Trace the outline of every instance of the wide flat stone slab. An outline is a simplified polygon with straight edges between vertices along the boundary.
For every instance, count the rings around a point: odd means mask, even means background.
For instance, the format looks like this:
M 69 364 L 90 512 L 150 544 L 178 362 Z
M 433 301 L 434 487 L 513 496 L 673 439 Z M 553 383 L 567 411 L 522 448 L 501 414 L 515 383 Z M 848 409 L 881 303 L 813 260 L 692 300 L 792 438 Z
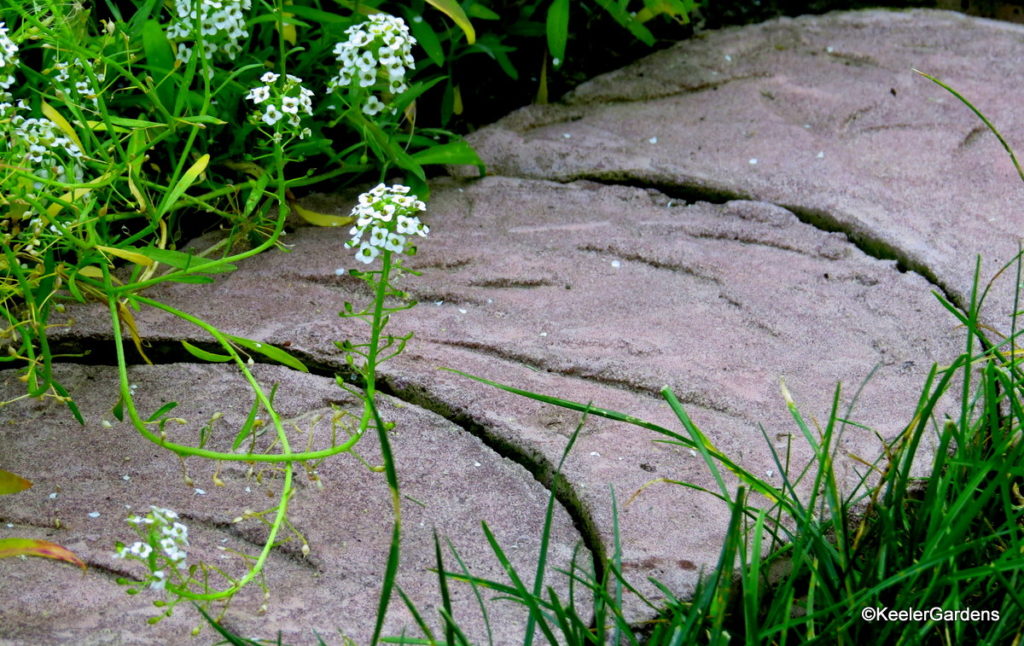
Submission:
M 563 181 L 585 179 L 659 187 L 671 195 L 717 201 L 740 196 L 784 205 L 818 227 L 844 231 L 863 248 L 930 276 L 964 305 L 969 299 L 977 254 L 984 255 L 983 282 L 1015 255 L 1024 221 L 1024 187 L 1006 153 L 974 114 L 947 92 L 912 71 L 913 67 L 946 81 L 983 111 L 1019 151 L 1024 152 L 1024 90 L 1013 80 L 1024 54 L 1024 27 L 931 10 L 896 11 L 878 10 L 776 20 L 760 25 L 709 32 L 582 85 L 557 105 L 526 107 L 469 137 L 493 174 Z M 990 299 L 989 320 L 1006 329 L 1013 306 L 1012 272 L 1008 272 Z
M 187 485 L 175 455 L 141 438 L 128 423 L 117 423 L 110 410 L 116 401 L 117 370 L 108 366 L 58 366 L 57 375 L 73 391 L 87 421 L 80 427 L 61 404 L 24 400 L 5 406 L 0 431 L 0 467 L 33 479 L 34 488 L 0 500 L 0 536 L 41 538 L 65 545 L 90 565 L 85 576 L 71 566 L 39 559 L 0 559 L 0 644 L 35 646 L 122 644 L 167 645 L 190 643 L 189 631 L 202 620 L 186 603 L 154 627 L 144 621 L 157 612 L 149 603 L 161 597 L 149 589 L 130 597 L 115 578 L 140 575 L 141 564 L 112 558 L 115 542 L 137 540 L 124 519 L 153 505 L 177 509 L 190 529 L 190 565 L 197 558 L 240 575 L 239 560 L 224 549 L 257 554 L 267 531 L 258 520 L 231 523 L 247 509 L 259 513 L 277 504 L 281 473 L 273 468 L 226 462 L 217 473 L 224 486 L 213 484 L 214 464 L 193 458 L 186 462 L 192 483 Z M 304 558 L 295 537 L 272 550 L 266 568 L 267 599 L 255 581 L 239 593 L 223 622 L 244 637 L 277 640 L 294 645 L 316 644 L 315 630 L 332 645 L 345 635 L 358 644 L 369 644 L 391 532 L 391 501 L 383 473 L 372 473 L 348 453 L 315 465 L 319 486 L 297 467 L 296 491 L 290 502 L 290 523 L 307 539 L 311 552 Z M 404 495 L 402 560 L 397 581 L 436 631 L 440 596 L 437 590 L 432 532 L 450 539 L 478 576 L 506 580 L 484 540 L 479 522 L 486 521 L 521 574 L 532 582 L 548 493 L 518 465 L 495 454 L 478 439 L 435 414 L 385 396 L 380 399 L 383 414 L 398 424 L 391 437 Z M 182 404 L 173 412 L 189 424 L 166 426 L 171 439 L 187 442 L 219 411 L 224 416 L 207 430 L 206 447 L 225 451 L 249 410 L 252 397 L 238 373 L 222 365 L 173 364 L 133 367 L 129 374 L 144 416 L 170 400 Z M 329 379 L 276 366 L 255 366 L 254 374 L 265 388 L 280 384 L 276 401 L 294 448 L 325 446 L 334 413 L 354 409 L 354 400 Z M 495 643 L 518 643 L 525 625 L 524 613 L 511 603 L 492 603 L 488 609 Z M 557 508 L 550 553 L 554 567 L 567 568 L 580 538 L 566 512 Z M 453 585 L 454 612 L 475 643 L 487 643 L 476 599 L 467 586 Z M 384 635 L 422 636 L 405 607 L 397 599 L 390 609 Z M 25 392 L 13 371 L 0 371 L 0 400 L 9 400 Z M 380 464 L 377 437 L 371 432 L 357 444 L 359 453 L 371 464 Z M 196 644 L 218 642 L 207 626 Z M 564 590 L 565 579 L 551 577 L 546 582 Z M 448 567 L 459 568 L 448 553 Z
M 685 432 L 658 393 L 665 384 L 672 387 L 709 439 L 746 469 L 779 486 L 781 479 L 768 442 L 782 452 L 791 439 L 795 474 L 811 455 L 778 390 L 782 376 L 807 417 L 826 423 L 837 382 L 843 382 L 841 415 L 866 426 L 845 428 L 837 468 L 850 483 L 857 478 L 858 458 L 873 460 L 882 450 L 874 431 L 890 440 L 910 421 L 925 376 L 934 362 L 947 363 L 960 352 L 959 334 L 922 277 L 866 255 L 839 234 L 819 231 L 779 206 L 753 201 L 685 204 L 651 189 L 491 177 L 474 182 L 437 181 L 428 207 L 431 235 L 407 264 L 423 273 L 400 283 L 421 304 L 392 318 L 392 334 L 415 333 L 404 355 L 382 365 L 387 390 L 399 398 L 434 410 L 485 438 L 491 446 L 523 463 L 547 483 L 580 417 L 576 414 L 499 391 L 438 368 L 450 367 L 529 390 L 610 408 Z M 613 543 L 612 490 L 619 503 L 624 568 L 641 591 L 659 598 L 645 578 L 652 575 L 683 595 L 691 589 L 701 570 L 716 563 L 728 517 L 727 507 L 709 496 L 669 484 L 649 487 L 627 506 L 629 497 L 656 477 L 716 487 L 703 462 L 687 448 L 658 442 L 654 433 L 590 417 L 556 485 L 562 500 L 607 554 Z M 344 273 L 357 264 L 341 230 L 300 227 L 285 238 L 291 251 L 266 253 L 207 286 L 172 284 L 150 293 L 230 332 L 289 347 L 325 374 L 344 367 L 335 339 L 362 340 L 366 325 L 336 316 L 345 300 L 360 306 L 371 298 L 364 283 Z M 142 310 L 136 319 L 154 354 L 179 353 L 177 340 L 210 341 L 194 328 L 155 310 Z M 76 331 L 100 350 L 106 329 L 100 308 L 75 308 Z M 346 214 L 353 202 L 324 198 L 319 209 Z M 444 450 L 421 456 L 425 464 L 448 465 Z M 872 370 L 851 414 L 845 408 Z

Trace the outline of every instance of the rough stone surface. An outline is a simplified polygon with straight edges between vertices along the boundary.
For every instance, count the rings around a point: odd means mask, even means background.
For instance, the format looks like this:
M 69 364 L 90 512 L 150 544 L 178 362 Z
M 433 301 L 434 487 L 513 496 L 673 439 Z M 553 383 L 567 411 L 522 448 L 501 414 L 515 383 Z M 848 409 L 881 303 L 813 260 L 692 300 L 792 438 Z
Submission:
M 406 353 L 381 367 L 391 393 L 472 427 L 501 451 L 522 461 L 544 477 L 553 470 L 580 416 L 481 385 L 437 368 L 451 367 L 529 390 L 621 411 L 685 433 L 658 393 L 662 386 L 671 385 L 709 439 L 746 468 L 780 485 L 779 470 L 759 427 L 780 450 L 791 436 L 795 469 L 801 468 L 810 454 L 778 391 L 781 376 L 807 415 L 825 422 L 837 382 L 844 382 L 843 406 L 878 364 L 850 418 L 891 439 L 909 422 L 925 375 L 933 362 L 948 361 L 960 348 L 952 324 L 922 278 L 864 254 L 838 234 L 818 231 L 782 208 L 760 202 L 682 205 L 653 190 L 579 182 L 566 185 L 535 180 L 489 178 L 474 182 L 437 181 L 430 202 L 432 236 L 408 264 L 424 274 L 401 283 L 421 305 L 393 316 L 393 334 L 415 333 Z M 289 347 L 325 369 L 344 365 L 332 341 L 365 334 L 364 324 L 335 316 L 345 300 L 360 305 L 370 298 L 363 282 L 335 271 L 357 265 L 344 244 L 346 232 L 306 227 L 286 237 L 291 251 L 264 254 L 209 286 L 168 285 L 152 295 L 203 318 L 226 331 Z M 608 550 L 613 541 L 610 487 L 621 505 L 649 481 L 660 477 L 716 487 L 703 462 L 685 447 L 653 443 L 655 433 L 591 417 L 564 468 L 563 497 Z M 625 566 L 646 593 L 655 593 L 643 580 L 652 575 L 685 594 L 702 568 L 715 564 L 729 511 L 722 503 L 686 488 L 665 484 L 648 488 L 620 514 Z M 136 316 L 141 334 L 155 344 L 210 341 L 194 327 L 155 310 L 144 310 Z M 850 427 L 843 436 L 842 449 L 870 461 L 882 452 L 874 432 Z M 101 329 L 78 310 L 79 330 Z M 845 459 L 838 468 L 852 479 L 856 463 Z M 346 213 L 351 203 L 337 203 L 333 210 Z
M 1017 253 L 1024 187 L 1007 154 L 976 116 L 950 94 L 911 70 L 917 69 L 942 79 L 981 109 L 1013 145 L 1024 142 L 1024 97 L 1012 80 L 1024 51 L 1024 28 L 949 12 L 875 10 L 776 20 L 761 25 L 710 32 L 580 86 L 560 104 L 526 107 L 469 137 L 493 174 L 564 181 L 586 179 L 657 186 L 670 193 L 702 199 L 743 196 L 786 206 L 819 226 L 844 231 L 863 246 L 901 260 L 905 265 L 932 276 L 965 304 L 968 300 L 977 254 L 983 254 L 983 282 Z M 993 296 L 989 314 L 1002 328 L 1013 306 L 1012 278 L 1006 278 Z
M 771 450 L 792 441 L 795 472 L 811 455 L 778 391 L 782 377 L 807 418 L 826 423 L 837 382 L 842 382 L 840 414 L 865 426 L 845 428 L 837 467 L 847 486 L 857 478 L 859 463 L 881 454 L 878 435 L 891 440 L 911 418 L 926 374 L 934 363 L 946 364 L 961 351 L 961 333 L 930 291 L 940 287 L 961 301 L 968 292 L 975 254 L 986 253 L 986 276 L 1015 252 L 1020 185 L 1005 155 L 964 106 L 909 70 L 911 65 L 936 74 L 972 98 L 1013 138 L 1019 99 L 1005 83 L 1024 43 L 1021 29 L 939 12 L 866 12 L 787 20 L 706 35 L 589 83 L 558 105 L 527 108 L 472 136 L 494 177 L 436 180 L 428 209 L 431 236 L 408 264 L 424 273 L 401 283 L 421 305 L 393 316 L 393 334 L 414 332 L 406 353 L 382 366 L 383 387 L 418 416 L 426 407 L 474 433 L 548 483 L 580 415 L 493 389 L 439 368 L 450 367 L 529 390 L 616 410 L 684 432 L 658 393 L 670 385 L 707 437 L 746 469 L 780 483 Z M 643 593 L 659 598 L 645 579 L 652 575 L 683 596 L 717 559 L 729 510 L 708 495 L 664 482 L 636 492 L 658 477 L 716 489 L 705 465 L 685 447 L 655 442 L 657 434 L 591 416 L 555 484 L 561 500 L 600 553 L 613 545 L 612 490 L 618 503 L 625 572 Z M 344 272 L 356 266 L 342 231 L 298 227 L 285 238 L 291 252 L 269 252 L 209 285 L 163 285 L 148 294 L 199 316 L 228 332 L 287 347 L 323 376 L 345 368 L 335 340 L 362 340 L 366 326 L 336 315 L 346 300 L 360 307 L 369 299 L 365 284 Z M 177 341 L 210 342 L 200 330 L 154 309 L 136 315 L 156 361 L 187 360 Z M 110 332 L 101 307 L 70 310 L 78 325 L 53 333 L 72 345 L 86 339 L 94 361 L 110 362 Z M 487 482 L 489 494 L 542 515 L 544 500 L 521 478 Z M 453 464 L 447 447 L 425 451 L 408 478 Z M 353 200 L 322 197 L 318 210 L 346 213 Z M 412 495 L 451 496 L 439 481 Z M 451 508 L 472 517 L 480 509 L 459 501 Z M 997 292 L 993 318 L 1012 302 Z M 23 518 L 44 525 L 48 517 L 41 508 Z M 641 605 L 627 599 L 633 618 L 643 618 Z M 573 539 L 563 524 L 562 558 Z M 173 478 L 174 462 L 165 457 L 164 478 Z M 382 543 L 383 524 L 367 540 Z M 416 426 L 423 442 L 436 431 Z
M 5 408 L 0 433 L 0 467 L 29 476 L 35 487 L 0 501 L 0 536 L 40 538 L 62 544 L 88 563 L 87 574 L 45 559 L 0 559 L 0 643 L 36 646 L 122 644 L 167 645 L 189 643 L 188 632 L 202 620 L 185 604 L 153 628 L 144 622 L 157 611 L 148 603 L 161 597 L 147 590 L 132 598 L 113 580 L 140 574 L 140 564 L 113 558 L 114 540 L 132 543 L 137 538 L 123 519 L 151 504 L 178 510 L 190 530 L 190 563 L 200 559 L 240 575 L 239 560 L 221 550 L 225 548 L 255 555 L 267 533 L 259 520 L 230 523 L 245 510 L 262 511 L 276 505 L 281 472 L 230 462 L 217 472 L 225 486 L 214 486 L 212 464 L 192 458 L 186 462 L 194 485 L 185 484 L 181 465 L 174 455 L 139 437 L 130 423 L 117 423 L 110 411 L 116 400 L 116 368 L 68 365 L 59 368 L 59 377 L 75 393 L 87 423 L 81 427 L 55 402 L 20 401 Z M 297 539 L 273 549 L 266 568 L 267 600 L 255 582 L 241 592 L 228 609 L 224 624 L 248 638 L 276 639 L 279 630 L 286 645 L 316 644 L 314 630 L 334 645 L 345 635 L 359 644 L 369 643 L 391 531 L 391 499 L 382 473 L 371 473 L 348 453 L 318 465 L 319 488 L 297 468 L 296 491 L 290 502 L 290 522 L 309 542 L 311 553 L 304 559 Z M 404 545 L 398 583 L 435 627 L 440 598 L 437 591 L 432 531 L 451 540 L 478 576 L 503 580 L 500 566 L 483 541 L 480 522 L 486 521 L 524 578 L 532 579 L 548 491 L 527 477 L 520 466 L 497 456 L 476 438 L 436 415 L 384 396 L 381 412 L 398 423 L 391 439 L 406 501 L 403 511 Z M 208 434 L 207 448 L 226 450 L 249 411 L 252 397 L 239 375 L 221 365 L 172 364 L 131 369 L 138 407 L 146 415 L 168 401 L 181 402 L 174 414 L 190 421 L 187 426 L 167 425 L 170 440 L 196 442 L 195 434 L 217 411 L 224 414 Z M 328 379 L 275 366 L 257 366 L 254 373 L 265 387 L 281 384 L 276 401 L 295 449 L 306 445 L 312 431 L 314 447 L 324 448 L 334 409 L 354 410 L 354 400 Z M 524 628 L 524 615 L 509 603 L 489 607 L 496 643 L 517 643 Z M 579 538 L 564 510 L 556 514 L 550 556 L 560 567 L 568 567 Z M 487 641 L 475 599 L 467 586 L 453 586 L 453 604 L 475 642 Z M 409 612 L 398 601 L 389 612 L 384 635 L 419 634 Z M 23 386 L 11 371 L 0 372 L 0 400 L 18 396 Z M 373 465 L 381 462 L 375 435 L 361 438 L 357 451 Z M 198 645 L 218 642 L 206 626 Z M 266 600 L 266 615 L 257 613 Z

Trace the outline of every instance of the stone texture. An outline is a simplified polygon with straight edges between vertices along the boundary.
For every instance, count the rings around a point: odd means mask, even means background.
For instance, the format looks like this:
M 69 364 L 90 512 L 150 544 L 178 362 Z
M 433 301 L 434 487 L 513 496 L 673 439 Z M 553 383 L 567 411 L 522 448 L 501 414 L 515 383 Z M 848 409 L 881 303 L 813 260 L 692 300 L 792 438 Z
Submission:
M 426 407 L 482 438 L 490 448 L 521 463 L 555 491 L 602 556 L 612 544 L 612 491 L 618 503 L 625 572 L 643 593 L 659 598 L 645 578 L 653 575 L 682 596 L 717 559 L 729 510 L 710 496 L 664 482 L 633 494 L 658 477 L 716 489 L 705 465 L 685 447 L 657 442 L 653 433 L 590 416 L 558 479 L 552 474 L 580 415 L 520 398 L 439 369 L 447 366 L 518 387 L 624 412 L 684 432 L 658 393 L 663 385 L 672 386 L 703 433 L 741 465 L 775 483 L 781 482 L 769 447 L 793 443 L 793 472 L 803 467 L 810 454 L 778 391 L 782 377 L 808 420 L 827 421 L 837 381 L 842 383 L 840 415 L 864 425 L 845 428 L 837 466 L 847 486 L 857 478 L 858 458 L 872 460 L 882 452 L 877 435 L 890 440 L 909 422 L 928 369 L 950 361 L 961 351 L 961 332 L 931 292 L 940 287 L 962 302 L 968 293 L 975 254 L 985 252 L 985 277 L 1017 250 L 1019 181 L 1005 155 L 964 106 L 909 70 L 913 66 L 938 75 L 975 100 L 1013 140 L 1021 101 L 1007 84 L 1023 43 L 1019 28 L 937 12 L 872 12 L 787 20 L 705 35 L 584 85 L 559 105 L 528 107 L 471 137 L 494 176 L 435 180 L 427 218 L 433 232 L 408 264 L 424 273 L 401 283 L 421 305 L 393 316 L 393 333 L 414 332 L 406 353 L 381 367 L 385 389 L 406 407 L 391 412 L 427 418 Z M 236 334 L 287 347 L 323 376 L 345 369 L 336 339 L 363 340 L 365 325 L 336 316 L 346 300 L 360 307 L 370 299 L 364 283 L 344 273 L 358 264 L 344 247 L 345 231 L 296 227 L 285 239 L 291 251 L 266 253 L 207 286 L 165 285 L 148 293 Z M 415 466 L 399 463 L 423 489 L 409 495 L 453 498 L 449 531 L 458 540 L 479 534 L 461 523 L 488 510 L 458 499 L 462 486 L 420 475 L 452 467 L 451 448 L 434 445 Z M 177 341 L 210 342 L 198 329 L 154 310 L 142 310 L 137 321 L 157 361 L 187 361 Z M 53 334 L 71 346 L 87 344 L 94 362 L 110 362 L 110 331 L 102 307 L 71 308 L 77 325 Z M 516 477 L 483 479 L 495 508 L 520 503 L 524 519 L 542 514 L 545 500 L 521 470 Z M 423 441 L 453 428 L 432 417 L 407 431 Z M 346 213 L 351 197 L 319 199 L 318 210 Z M 23 514 L 24 524 L 47 524 L 49 511 L 38 503 Z M 386 531 L 383 512 L 364 540 L 380 548 Z M 25 459 L 62 450 L 32 447 L 37 438 L 21 436 Z M 360 473 L 383 493 L 383 482 L 345 464 L 334 467 L 337 478 Z M 1012 301 L 997 291 L 989 319 L 998 322 Z M 311 607 L 298 592 L 272 613 Z M 535 536 L 537 528 L 509 514 L 507 526 Z M 563 519 L 560 557 L 574 541 Z M 633 619 L 646 617 L 636 599 L 626 599 Z M 476 542 L 469 551 L 489 565 L 486 547 Z M 483 466 L 506 464 L 478 448 Z M 113 527 L 94 534 L 100 542 L 116 538 Z M 371 568 L 350 575 L 371 586 Z M 163 455 L 162 474 L 174 474 L 174 462 Z M 340 557 L 322 570 L 343 572 Z M 146 396 L 168 397 L 156 383 Z M 0 464 L 35 478 L 16 462 Z M 88 545 L 65 533 L 70 548 Z M 350 610 L 367 622 L 366 606 Z
M 1017 253 L 1024 188 L 1008 156 L 975 115 L 951 95 L 911 70 L 915 68 L 949 83 L 985 113 L 1011 143 L 1024 142 L 1024 95 L 1012 80 L 1024 51 L 1024 27 L 932 10 L 897 11 L 875 10 L 776 20 L 761 25 L 710 32 L 581 85 L 560 104 L 526 107 L 469 137 L 493 174 L 566 181 L 582 178 L 656 186 L 672 194 L 707 199 L 740 196 L 783 204 L 817 226 L 846 232 L 862 246 L 930 276 L 966 304 L 978 254 L 983 254 L 983 282 Z M 989 315 L 1003 328 L 1012 309 L 1012 278 L 1006 277 L 993 295 Z
M 65 545 L 90 565 L 86 574 L 47 559 L 0 559 L 0 643 L 24 645 L 188 644 L 188 633 L 202 619 L 185 603 L 171 617 L 150 628 L 144 619 L 157 613 L 149 603 L 161 597 L 147 590 L 131 598 L 114 579 L 139 574 L 140 564 L 112 558 L 114 541 L 134 542 L 135 536 L 123 519 L 151 504 L 177 509 L 190 529 L 190 564 L 197 558 L 240 574 L 238 559 L 226 555 L 224 548 L 255 554 L 267 533 L 259 521 L 229 522 L 245 510 L 262 511 L 276 505 L 281 476 L 278 470 L 230 463 L 218 470 L 223 488 L 213 484 L 213 464 L 193 458 L 186 462 L 193 485 L 185 484 L 180 462 L 169 452 L 141 438 L 129 423 L 117 423 L 110 411 L 116 400 L 116 370 L 107 366 L 60 366 L 59 377 L 75 394 L 87 422 L 81 427 L 57 403 L 23 400 L 5 407 L 0 433 L 0 468 L 15 471 L 35 481 L 32 489 L 0 500 L 0 535 L 41 538 Z M 333 645 L 345 635 L 359 644 L 369 643 L 391 531 L 391 502 L 383 473 L 370 472 L 348 453 L 317 465 L 320 488 L 298 467 L 289 518 L 312 548 L 304 559 L 297 539 L 274 548 L 266 566 L 267 613 L 258 613 L 264 594 L 255 582 L 243 590 L 229 607 L 224 624 L 248 638 L 276 639 L 279 630 L 287 645 L 317 644 L 314 629 Z M 477 575 L 504 580 L 501 568 L 483 540 L 480 522 L 486 520 L 524 578 L 532 579 L 548 492 L 524 474 L 522 467 L 495 455 L 476 438 L 436 415 L 384 396 L 381 413 L 398 423 L 391 439 L 406 501 L 403 510 L 404 546 L 398 582 L 436 629 L 440 597 L 437 591 L 432 531 L 450 539 Z M 224 414 L 208 434 L 207 447 L 225 451 L 248 412 L 252 398 L 239 374 L 221 365 L 172 364 L 133 367 L 130 374 L 144 417 L 167 401 L 181 402 L 174 413 L 190 423 L 166 427 L 172 440 L 196 442 L 196 433 L 217 411 Z M 334 407 L 351 411 L 355 401 L 328 379 L 275 366 L 257 366 L 254 372 L 264 387 L 281 384 L 276 401 L 295 449 L 306 445 L 312 431 L 316 448 L 324 448 Z M 489 607 L 496 643 L 517 643 L 524 628 L 524 614 L 507 602 Z M 557 510 L 549 558 L 566 569 L 579 538 L 564 510 Z M 476 642 L 487 640 L 475 599 L 466 585 L 452 588 L 456 613 Z M 396 599 L 385 626 L 385 635 L 420 635 L 407 609 Z M 23 386 L 10 371 L 0 372 L 0 399 L 18 397 Z M 371 432 L 356 447 L 371 464 L 380 464 L 377 439 Z M 218 642 L 206 626 L 199 644 Z M 550 583 L 564 589 L 564 582 L 552 577 Z
M 818 231 L 776 205 L 748 201 L 685 205 L 650 189 L 493 177 L 473 182 L 437 181 L 429 206 L 432 234 L 408 264 L 424 274 L 400 283 L 421 305 L 393 316 L 393 334 L 415 333 L 405 354 L 381 367 L 390 393 L 471 427 L 499 451 L 519 459 L 547 482 L 580 416 L 496 390 L 437 368 L 450 367 L 533 391 L 621 411 L 684 432 L 657 392 L 666 384 L 672 387 L 709 438 L 745 468 L 782 483 L 761 427 L 778 449 L 792 438 L 794 470 L 804 465 L 810 454 L 778 391 L 782 376 L 806 414 L 825 422 L 837 382 L 844 382 L 843 406 L 878 364 L 851 417 L 891 440 L 909 420 L 931 363 L 949 361 L 959 350 L 959 337 L 924 279 L 862 253 L 839 234 Z M 645 593 L 656 592 L 643 581 L 653 575 L 683 594 L 716 561 L 729 510 L 709 496 L 669 484 L 651 487 L 629 505 L 623 504 L 647 482 L 659 477 L 716 487 L 703 462 L 685 447 L 653 443 L 654 433 L 591 417 L 566 464 L 559 492 L 606 548 L 612 544 L 611 488 L 622 506 L 620 519 L 625 566 Z M 364 283 L 336 270 L 355 267 L 344 231 L 300 227 L 287 237 L 289 253 L 272 252 L 246 262 L 237 272 L 203 287 L 175 284 L 152 291 L 152 295 L 203 318 L 226 331 L 289 347 L 326 372 L 344 365 L 334 340 L 366 334 L 364 324 L 335 316 L 346 300 L 360 306 L 370 298 Z M 137 314 L 140 332 L 155 345 L 177 346 L 177 340 L 210 341 L 193 327 L 152 309 Z M 871 460 L 882 451 L 873 431 L 849 427 L 842 438 L 843 451 Z M 100 334 L 102 323 L 77 310 L 78 330 Z M 837 468 L 852 479 L 857 463 L 843 459 Z M 352 203 L 321 204 L 319 208 L 344 213 Z

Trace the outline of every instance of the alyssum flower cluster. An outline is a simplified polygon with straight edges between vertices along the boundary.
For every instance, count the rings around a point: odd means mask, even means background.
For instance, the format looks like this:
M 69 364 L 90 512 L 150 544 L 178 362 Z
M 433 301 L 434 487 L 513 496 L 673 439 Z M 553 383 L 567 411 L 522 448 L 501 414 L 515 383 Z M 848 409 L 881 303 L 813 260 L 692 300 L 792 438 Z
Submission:
M 248 37 L 249 33 L 246 27 L 246 12 L 251 9 L 251 0 L 175 0 L 175 17 L 166 33 L 169 39 L 179 41 L 176 50 L 176 59 L 185 64 L 192 58 L 193 48 L 184 43 L 196 41 L 194 32 L 197 28 L 202 44 L 204 57 L 211 60 L 218 51 L 225 53 L 232 61 L 242 51 L 241 40 Z
M 358 87 L 368 92 L 376 86 L 379 80 L 385 82 L 386 94 L 397 95 L 407 90 L 406 75 L 413 67 L 415 62 L 411 52 L 412 46 L 416 43 L 403 19 L 381 13 L 371 15 L 368 22 L 352 26 L 347 29 L 348 40 L 337 44 L 334 49 L 340 68 L 338 73 L 328 84 L 329 90 Z M 367 116 L 374 116 L 389 106 L 374 94 L 370 94 L 361 108 Z
M 387 187 L 382 183 L 359 197 L 359 202 L 350 214 L 356 218 L 356 224 L 350 231 L 352 237 L 346 244 L 350 247 L 358 247 L 356 254 L 357 259 L 367 264 L 371 262 L 384 250 L 412 255 L 416 251 L 410 240 L 412 235 L 426 236 L 429 231 L 416 214 L 425 211 L 425 204 L 414 196 L 408 195 L 410 188 L 402 185 Z M 368 239 L 363 239 L 368 233 Z
M 184 578 L 186 574 L 185 562 L 187 557 L 188 539 L 188 528 L 179 519 L 178 514 L 170 509 L 151 506 L 151 511 L 144 516 L 131 516 L 126 521 L 134 527 L 141 539 L 128 547 L 118 541 L 115 557 L 139 561 L 145 564 L 150 573 L 146 580 L 151 589 L 165 589 L 169 573 L 179 575 L 174 578 Z
M 303 139 L 311 135 L 311 130 L 307 127 L 301 127 L 301 115 L 311 116 L 313 112 L 312 103 L 313 92 L 301 85 L 302 80 L 294 75 L 287 74 L 283 83 L 277 83 L 282 76 L 273 72 L 266 72 L 259 78 L 265 85 L 254 88 L 244 97 L 257 105 L 258 109 L 252 116 L 253 122 L 262 122 L 271 127 L 276 129 L 275 140 L 280 141 L 280 129 L 276 126 L 282 119 L 286 119 L 292 133 Z

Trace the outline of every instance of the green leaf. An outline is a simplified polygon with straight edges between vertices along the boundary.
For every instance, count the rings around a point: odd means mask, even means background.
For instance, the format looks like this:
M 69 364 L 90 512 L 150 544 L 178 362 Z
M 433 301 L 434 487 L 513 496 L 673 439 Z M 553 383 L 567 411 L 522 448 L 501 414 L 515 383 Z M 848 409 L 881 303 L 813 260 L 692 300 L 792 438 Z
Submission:
M 263 355 L 272 360 L 302 372 L 309 372 L 303 363 L 288 353 L 272 345 L 230 335 L 224 335 L 229 339 L 240 346 L 257 353 Z
M 652 46 L 655 41 L 653 34 L 632 16 L 620 5 L 611 0 L 595 0 L 605 11 L 623 27 L 629 30 L 633 36 L 648 46 Z
M 59 545 L 43 540 L 19 538 L 0 539 L 0 558 L 7 558 L 17 556 L 35 556 L 61 560 L 77 566 L 84 570 L 86 569 L 86 564 L 73 553 Z
M 198 178 L 205 170 L 210 160 L 210 154 L 204 154 L 185 172 L 175 185 L 165 196 L 159 210 L 160 214 L 165 213 L 171 209 L 185 192 Z
M 147 66 L 156 84 L 156 95 L 161 104 L 169 110 L 173 108 L 175 97 L 175 87 L 171 80 L 175 57 L 172 47 L 161 24 L 155 20 L 149 20 L 144 24 L 142 33 L 143 49 L 145 53 Z
M 149 422 L 153 422 L 161 419 L 172 410 L 178 406 L 178 403 L 173 401 L 165 404 L 158 409 L 144 421 Z
M 500 15 L 482 4 L 474 3 L 467 10 L 467 15 L 472 18 L 478 18 L 484 20 L 499 20 L 501 19 Z
M 417 21 L 413 19 L 408 19 L 407 22 L 410 26 L 413 35 L 419 44 L 433 63 L 440 67 L 444 65 L 444 53 L 438 37 L 431 26 L 424 20 Z
M 569 0 L 554 0 L 548 8 L 546 28 L 548 48 L 556 68 L 564 62 L 568 35 L 569 13 Z
M 222 120 L 211 115 L 205 114 L 182 117 L 177 118 L 177 121 L 192 124 L 226 125 L 228 122 Z
M 135 250 L 157 262 L 179 269 L 189 269 L 210 262 L 210 267 L 204 267 L 201 273 L 212 274 L 233 272 L 237 267 L 232 264 L 224 262 L 213 263 L 208 259 L 196 256 L 182 251 L 163 249 L 152 247 L 146 247 Z
M 183 340 L 180 342 L 188 353 L 204 361 L 213 362 L 224 362 L 231 361 L 232 357 L 229 355 L 224 355 L 211 352 L 202 349 L 189 343 Z
M 165 279 L 170 282 L 184 283 L 189 284 L 208 284 L 214 282 L 214 279 L 208 276 L 197 274 L 189 274 L 175 275 L 173 274 L 166 277 Z
M 237 450 L 244 440 L 249 436 L 251 432 L 260 408 L 260 399 L 255 398 L 251 407 L 248 416 L 232 444 L 232 451 Z M 273 400 L 273 391 L 270 399 Z M 276 384 L 274 388 L 276 389 Z
M 422 150 L 411 156 L 420 165 L 442 164 L 451 165 L 473 165 L 479 167 L 482 176 L 486 172 L 484 164 L 470 144 L 461 139 Z
M 0 495 L 16 493 L 27 489 L 33 486 L 31 482 L 15 474 L 6 471 L 0 470 Z
M 472 45 L 476 40 L 475 30 L 462 8 L 453 0 L 427 0 L 427 2 L 450 17 L 462 30 L 466 36 L 468 44 Z

